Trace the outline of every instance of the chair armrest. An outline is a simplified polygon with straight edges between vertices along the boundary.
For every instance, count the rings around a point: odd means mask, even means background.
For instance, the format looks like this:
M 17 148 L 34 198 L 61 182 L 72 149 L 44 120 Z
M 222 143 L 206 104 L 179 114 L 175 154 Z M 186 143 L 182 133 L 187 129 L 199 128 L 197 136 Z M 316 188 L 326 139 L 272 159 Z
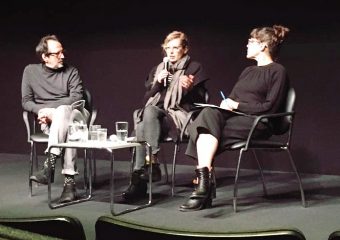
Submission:
M 28 117 L 29 112 L 25 110 L 23 112 L 23 119 L 26 127 L 27 137 L 27 141 L 29 142 L 30 140 L 31 130 L 29 122 L 29 115 Z
M 181 130 L 180 137 L 180 139 L 178 140 L 182 141 L 184 137 L 186 129 L 190 122 L 193 118 L 193 117 L 197 116 L 197 114 L 203 109 L 201 108 L 196 108 L 198 109 L 191 110 L 188 114 L 183 126 Z
M 295 112 L 285 112 L 281 113 L 265 114 L 257 116 L 256 117 L 254 120 L 253 124 L 251 128 L 246 142 L 245 149 L 246 150 L 247 150 L 250 144 L 253 137 L 254 132 L 256 128 L 260 122 L 266 119 L 266 120 L 271 119 L 287 116 L 294 116 Z
M 97 112 L 98 112 L 96 108 L 93 108 L 91 113 L 91 117 L 89 123 L 89 125 L 93 125 L 95 121 L 97 116 Z

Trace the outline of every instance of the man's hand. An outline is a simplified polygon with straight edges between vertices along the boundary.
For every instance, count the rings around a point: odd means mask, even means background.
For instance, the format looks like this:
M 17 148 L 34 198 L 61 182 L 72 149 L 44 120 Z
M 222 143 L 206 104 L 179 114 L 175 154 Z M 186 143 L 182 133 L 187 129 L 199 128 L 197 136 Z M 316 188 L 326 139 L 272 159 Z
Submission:
M 44 109 L 40 109 L 38 113 L 38 118 L 39 124 L 47 124 L 51 122 L 52 122 L 53 114 L 55 110 L 55 108 L 42 108 Z

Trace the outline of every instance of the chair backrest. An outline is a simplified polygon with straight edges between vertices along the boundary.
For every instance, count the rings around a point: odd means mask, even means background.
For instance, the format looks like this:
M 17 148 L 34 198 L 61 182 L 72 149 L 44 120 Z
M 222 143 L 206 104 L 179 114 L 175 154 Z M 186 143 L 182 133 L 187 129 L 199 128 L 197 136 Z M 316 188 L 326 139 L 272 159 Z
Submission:
M 28 231 L 23 230 L 6 226 L 0 224 L 0 239 L 3 240 L 33 240 L 31 239 L 40 240 L 60 240 L 60 238 L 51 237 L 46 235 L 39 234 Z
M 18 218 L 0 218 L 0 225 L 6 226 L 17 229 L 48 236 L 68 240 L 86 240 L 85 232 L 81 223 L 78 218 L 69 216 L 40 216 L 42 217 Z
M 85 88 L 84 91 L 83 97 L 85 101 L 85 107 L 90 113 L 90 117 L 88 123 L 88 125 L 93 125 L 96 119 L 97 113 L 97 109 L 94 107 L 93 100 L 92 96 L 89 90 Z
M 92 111 L 93 103 L 92 96 L 89 90 L 85 88 L 83 93 L 83 97 L 85 101 L 85 108 L 90 112 Z
M 102 216 L 97 219 L 95 226 L 96 236 L 96 240 L 113 239 L 113 238 L 122 239 L 126 238 L 129 239 L 137 239 L 142 236 L 149 240 L 154 240 L 158 239 L 167 240 L 196 240 L 200 239 L 221 240 L 225 239 L 226 240 L 305 240 L 304 234 L 300 231 L 296 229 L 272 229 L 260 231 L 244 232 L 227 232 L 223 233 L 209 232 L 199 232 L 185 231 L 181 229 L 177 231 L 165 228 L 147 226 L 107 216 Z
M 329 236 L 328 240 L 340 240 L 340 230 L 339 230 L 332 232 Z
M 209 93 L 207 89 L 205 89 L 204 97 L 205 103 L 209 103 L 210 98 Z
M 210 98 L 208 90 L 205 87 L 203 88 L 198 89 L 200 90 L 199 94 L 197 95 L 201 96 L 197 99 L 195 100 L 201 103 L 208 103 Z
M 277 119 L 274 123 L 274 134 L 276 135 L 280 135 L 285 133 L 289 130 L 291 129 L 292 125 L 293 117 L 295 116 L 290 115 L 289 116 L 285 116 Z M 295 90 L 292 86 L 288 91 L 286 99 L 285 106 L 283 110 L 286 112 L 294 112 L 295 103 L 296 99 L 296 95 Z

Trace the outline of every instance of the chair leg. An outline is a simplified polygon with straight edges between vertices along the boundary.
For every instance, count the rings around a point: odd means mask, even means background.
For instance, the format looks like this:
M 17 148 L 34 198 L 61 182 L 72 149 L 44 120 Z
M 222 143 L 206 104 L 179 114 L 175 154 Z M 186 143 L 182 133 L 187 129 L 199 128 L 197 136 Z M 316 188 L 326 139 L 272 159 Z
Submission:
M 32 197 L 32 181 L 30 180 L 30 176 L 31 177 L 33 173 L 33 170 L 34 166 L 33 168 L 34 162 L 33 164 L 35 157 L 36 159 L 35 150 L 34 151 L 35 147 L 35 146 L 33 142 L 31 142 L 30 160 L 29 166 L 30 164 L 29 173 L 28 179 L 29 185 L 29 196 Z
M 133 148 L 132 151 L 130 163 L 130 175 L 132 174 L 135 162 L 136 154 L 136 148 Z
M 306 207 L 306 204 L 304 192 L 302 185 L 302 182 L 300 176 L 298 172 L 294 161 L 290 152 L 288 148 L 285 149 L 288 154 L 291 164 L 292 167 L 296 175 L 298 182 L 301 195 L 301 200 L 303 208 L 304 207 Z
M 254 156 L 258 165 L 259 171 L 260 174 L 263 187 L 263 191 L 265 196 L 267 196 L 267 191 L 265 182 L 265 178 L 264 177 L 262 165 L 257 156 L 255 150 L 252 150 Z
M 163 159 L 163 166 L 166 178 L 166 184 L 170 183 L 169 182 L 169 178 L 167 165 L 167 161 Z
M 35 170 L 39 170 L 38 158 L 36 150 L 36 144 L 33 142 L 32 141 L 33 147 L 33 154 L 34 158 L 33 158 L 35 165 Z
M 244 152 L 244 149 L 243 148 L 241 149 L 240 150 L 238 161 L 237 167 L 235 175 L 234 190 L 233 203 L 233 207 L 235 214 L 237 211 L 237 200 L 238 186 L 237 186 L 239 174 L 241 161 L 243 152 Z
M 172 173 L 171 190 L 171 195 L 174 196 L 175 194 L 175 177 L 176 167 L 176 163 L 177 153 L 179 149 L 179 143 L 176 143 L 175 145 L 173 157 L 172 169 Z
M 210 179 L 212 188 L 212 192 L 211 196 L 213 200 L 214 199 L 216 198 L 216 190 L 217 186 L 216 181 L 216 174 L 214 166 L 212 164 L 212 168 L 210 174 Z

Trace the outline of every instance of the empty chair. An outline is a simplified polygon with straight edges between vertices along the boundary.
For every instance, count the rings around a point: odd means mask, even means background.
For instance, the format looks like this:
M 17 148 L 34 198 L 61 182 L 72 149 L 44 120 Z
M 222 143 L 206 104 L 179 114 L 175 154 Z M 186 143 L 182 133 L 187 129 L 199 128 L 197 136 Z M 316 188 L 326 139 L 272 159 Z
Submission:
M 328 240 L 340 240 L 340 230 L 339 230 L 332 232 L 329 237 Z
M 60 239 L 71 240 L 86 240 L 84 230 L 82 225 L 78 218 L 70 216 L 41 216 L 37 217 L 13 218 L 0 218 L 0 225 L 6 226 L 11 228 L 18 229 L 34 233 L 48 236 Z
M 181 240 L 208 239 L 215 240 L 213 239 L 238 240 L 305 240 L 305 237 L 303 233 L 297 229 L 267 229 L 255 231 L 215 233 L 213 232 L 199 232 L 185 231 L 182 229 L 177 231 L 175 230 L 167 229 L 166 226 L 164 228 L 156 227 L 146 226 L 132 222 L 130 222 L 119 219 L 106 216 L 100 216 L 96 222 L 95 226 L 96 236 L 96 240 L 123 239 L 137 239 L 141 236 L 146 239 L 151 240 L 161 239 L 164 240 Z
M 39 240 L 55 240 L 56 238 L 45 235 L 40 234 L 27 231 L 16 228 L 14 228 L 6 226 L 0 224 L 0 239 L 3 240 L 32 240 L 30 239 Z

